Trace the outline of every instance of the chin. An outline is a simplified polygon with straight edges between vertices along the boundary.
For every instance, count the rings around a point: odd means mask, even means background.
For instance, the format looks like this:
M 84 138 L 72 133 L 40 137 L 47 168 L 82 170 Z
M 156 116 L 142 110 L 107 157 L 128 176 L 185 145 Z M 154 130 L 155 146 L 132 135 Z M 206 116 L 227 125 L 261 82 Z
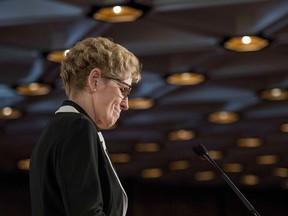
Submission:
M 113 128 L 114 126 L 115 125 L 110 125 L 108 126 L 97 126 L 102 130 L 108 130 Z
M 117 117 L 113 116 L 113 117 L 101 119 L 100 120 L 99 118 L 97 122 L 95 122 L 98 128 L 105 130 L 106 129 L 110 129 L 114 127 L 115 127 L 115 125 L 118 119 Z
M 108 122 L 105 124 L 101 123 L 103 124 L 98 124 L 97 126 L 101 129 L 105 130 L 106 128 L 106 130 L 109 129 L 115 128 L 116 124 L 115 126 L 116 122 L 117 121 L 112 121 L 114 122 Z

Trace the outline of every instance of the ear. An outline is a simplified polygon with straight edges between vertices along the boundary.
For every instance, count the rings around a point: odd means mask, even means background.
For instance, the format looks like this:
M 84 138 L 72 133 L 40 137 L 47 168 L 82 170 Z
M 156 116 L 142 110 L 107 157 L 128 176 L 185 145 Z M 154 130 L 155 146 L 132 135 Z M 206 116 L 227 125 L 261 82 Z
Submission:
M 98 68 L 93 68 L 90 72 L 90 73 L 87 78 L 87 83 L 88 87 L 91 92 L 95 92 L 96 90 L 98 79 L 100 78 L 101 74 L 101 70 Z

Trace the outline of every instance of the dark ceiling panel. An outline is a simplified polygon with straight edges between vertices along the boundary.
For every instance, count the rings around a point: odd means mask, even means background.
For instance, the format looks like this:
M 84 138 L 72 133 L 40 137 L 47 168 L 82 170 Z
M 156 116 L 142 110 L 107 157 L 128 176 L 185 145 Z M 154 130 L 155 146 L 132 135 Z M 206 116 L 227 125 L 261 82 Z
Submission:
M 288 88 L 288 1 L 282 0 L 208 0 L 202 1 L 168 0 L 135 1 L 151 6 L 151 10 L 143 17 L 135 22 L 110 24 L 93 20 L 86 15 L 92 5 L 108 1 L 54 0 L 41 0 L 37 1 L 25 0 L 8 0 L 0 2 L 0 108 L 8 106 L 18 108 L 24 112 L 23 118 L 16 120 L 0 120 L 0 171 L 15 171 L 18 160 L 29 158 L 33 147 L 45 125 L 61 103 L 66 98 L 59 75 L 59 64 L 46 60 L 45 56 L 49 51 L 66 49 L 85 37 L 103 36 L 108 37 L 125 46 L 138 56 L 143 65 L 142 80 L 134 89 L 131 95 L 131 99 L 142 97 L 154 100 L 154 106 L 146 110 L 129 110 L 124 113 L 115 128 L 104 132 L 108 148 L 112 154 L 123 153 L 130 155 L 131 162 L 115 164 L 122 178 L 132 178 L 138 181 L 143 181 L 141 173 L 144 168 L 162 168 L 164 175 L 159 178 L 144 180 L 149 181 L 195 185 L 200 184 L 193 178 L 196 172 L 210 169 L 208 165 L 192 152 L 192 145 L 202 143 L 210 150 L 222 151 L 223 158 L 218 160 L 219 164 L 228 163 L 241 163 L 245 168 L 239 173 L 229 173 L 237 185 L 243 175 L 253 173 L 260 176 L 261 182 L 257 187 L 264 189 L 271 187 L 282 188 L 281 180 L 287 181 L 288 176 L 279 178 L 271 173 L 274 168 L 288 168 L 287 154 L 288 150 L 288 134 L 280 131 L 281 124 L 288 123 L 288 101 L 269 101 L 260 99 L 260 91 L 267 88 Z M 221 45 L 227 36 L 237 36 L 251 33 L 266 36 L 272 43 L 260 52 L 238 53 L 224 49 Z M 14 89 L 16 85 L 37 81 L 52 84 L 52 92 L 45 96 L 26 97 L 17 94 Z M 206 77 L 205 81 L 197 85 L 180 86 L 168 84 L 165 79 L 168 75 L 188 71 L 198 72 Z M 236 111 L 239 115 L 240 121 L 226 125 L 212 123 L 208 121 L 208 115 L 216 111 Z M 177 141 L 168 141 L 169 132 L 181 129 L 194 130 L 195 138 L 191 140 Z M 260 138 L 264 141 L 261 147 L 241 148 L 237 146 L 237 140 L 244 137 Z M 135 147 L 139 142 L 158 143 L 159 152 L 137 152 Z M 260 165 L 255 162 L 256 156 L 277 154 L 280 161 L 267 165 Z M 170 162 L 185 160 L 189 163 L 188 169 L 175 171 L 169 169 Z M 212 185 L 224 184 L 217 178 L 206 183 Z

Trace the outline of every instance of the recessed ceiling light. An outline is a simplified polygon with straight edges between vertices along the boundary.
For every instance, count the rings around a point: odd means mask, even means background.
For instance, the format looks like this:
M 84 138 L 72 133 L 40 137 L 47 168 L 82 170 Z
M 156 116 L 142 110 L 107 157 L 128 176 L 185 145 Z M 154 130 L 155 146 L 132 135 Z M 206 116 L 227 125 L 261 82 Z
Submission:
M 0 119 L 17 119 L 21 117 L 22 116 L 22 112 L 20 110 L 13 108 L 9 107 L 5 107 L 1 109 L 0 110 Z
M 19 161 L 18 160 L 17 167 L 21 170 L 29 170 L 30 163 L 30 159 L 24 159 Z
M 242 171 L 243 169 L 243 165 L 239 163 L 227 163 L 222 165 L 222 169 L 226 172 L 237 173 Z
M 35 96 L 44 95 L 48 94 L 51 90 L 51 86 L 46 84 L 40 83 L 32 83 L 28 84 L 24 84 L 17 87 L 16 88 L 16 92 L 19 94 L 27 96 Z
M 274 168 L 272 172 L 274 176 L 281 177 L 285 178 L 288 177 L 288 168 L 283 168 L 277 167 L 275 168 Z
M 196 172 L 194 175 L 194 179 L 197 181 L 209 181 L 214 179 L 216 175 L 215 176 L 215 172 L 211 171 L 198 171 L 200 172 Z
M 223 152 L 216 150 L 209 150 L 208 153 L 210 157 L 214 160 L 219 160 L 223 158 Z
M 115 163 L 126 163 L 130 161 L 131 159 L 130 155 L 125 153 L 120 153 L 118 154 L 110 154 L 111 160 Z
M 169 133 L 168 138 L 171 141 L 179 141 L 190 140 L 194 138 L 195 136 L 195 132 L 191 130 L 186 130 L 182 129 L 182 130 L 173 131 Z
M 144 98 L 133 98 L 135 99 L 130 99 L 128 100 L 128 104 L 130 109 L 147 109 L 151 108 L 154 104 L 154 101 L 152 99 Z
M 174 161 L 170 162 L 169 167 L 169 169 L 173 171 L 180 170 L 184 170 L 189 168 L 189 161 L 185 160 L 180 160 L 178 161 Z
M 137 3 L 130 1 L 131 2 L 102 6 L 96 6 L 92 8 L 88 15 L 88 16 L 92 17 L 97 20 L 99 20 L 105 22 L 113 23 L 122 22 L 129 22 L 134 21 L 138 19 L 146 13 L 150 8 L 148 6 Z
M 288 98 L 288 91 L 286 89 L 276 88 L 272 88 L 274 89 L 270 89 L 264 90 L 260 92 L 260 96 L 262 99 L 269 100 L 287 100 Z
M 47 60 L 58 63 L 62 63 L 61 62 L 64 58 L 66 54 L 69 51 L 54 51 L 50 53 L 46 56 Z
M 249 185 L 251 186 L 259 184 L 260 180 L 260 177 L 256 175 L 248 174 L 250 175 L 247 175 L 243 176 L 240 180 L 241 183 L 245 185 Z
M 204 81 L 205 78 L 204 75 L 196 73 L 185 72 L 187 73 L 173 74 L 171 75 L 166 78 L 167 83 L 175 85 L 195 85 L 200 83 Z
M 241 52 L 258 51 L 264 48 L 269 45 L 269 41 L 267 39 L 257 36 L 243 36 L 239 37 L 234 37 L 229 39 L 224 42 L 224 47 L 227 49 L 234 51 Z
M 275 164 L 279 162 L 279 156 L 277 155 L 260 155 L 262 156 L 257 156 L 255 159 L 256 163 L 263 165 L 266 165 Z
M 239 138 L 237 141 L 237 146 L 239 147 L 243 147 L 252 148 L 262 146 L 263 142 L 262 144 L 262 139 L 258 138 L 250 137 L 246 137 L 248 138 Z
M 280 126 L 280 130 L 285 133 L 288 133 L 288 123 L 285 123 Z
M 144 178 L 158 178 L 162 176 L 163 174 L 162 170 L 159 168 L 149 168 L 151 169 L 146 169 L 142 170 L 141 175 Z
M 135 151 L 138 152 L 155 152 L 159 151 L 160 148 L 158 144 L 156 143 L 137 143 L 135 146 Z
M 212 113 L 208 116 L 208 120 L 213 123 L 222 124 L 227 124 L 235 122 L 239 120 L 239 117 L 237 113 L 224 111 L 219 111 L 221 112 L 216 112 Z

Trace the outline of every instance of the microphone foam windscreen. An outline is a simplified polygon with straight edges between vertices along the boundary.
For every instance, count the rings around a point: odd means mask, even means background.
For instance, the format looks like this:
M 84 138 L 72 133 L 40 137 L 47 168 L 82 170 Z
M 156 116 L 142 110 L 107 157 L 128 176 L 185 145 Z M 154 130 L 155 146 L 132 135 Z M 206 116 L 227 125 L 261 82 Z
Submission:
M 192 149 L 197 155 L 202 156 L 208 154 L 208 152 L 204 145 L 200 144 L 193 146 Z

